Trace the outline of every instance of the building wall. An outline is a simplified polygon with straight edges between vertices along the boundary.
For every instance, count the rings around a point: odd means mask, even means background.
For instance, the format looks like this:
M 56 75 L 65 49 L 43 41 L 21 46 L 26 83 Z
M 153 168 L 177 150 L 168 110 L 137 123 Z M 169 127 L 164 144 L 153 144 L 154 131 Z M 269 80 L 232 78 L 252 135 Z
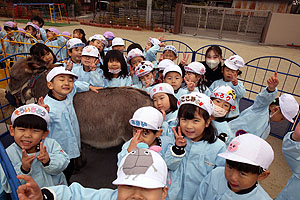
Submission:
M 233 0 L 232 5 L 233 8 L 249 9 L 258 10 L 269 10 L 273 12 L 280 13 L 290 13 L 291 5 L 288 4 L 288 1 L 280 1 L 276 0 L 272 1 L 267 1 L 259 0 L 255 1 L 241 0 Z
M 300 15 L 294 14 L 272 13 L 272 15 L 269 26 L 267 30 L 264 42 L 266 44 L 283 45 L 292 44 L 296 45 L 300 45 L 300 28 L 299 24 L 300 20 Z

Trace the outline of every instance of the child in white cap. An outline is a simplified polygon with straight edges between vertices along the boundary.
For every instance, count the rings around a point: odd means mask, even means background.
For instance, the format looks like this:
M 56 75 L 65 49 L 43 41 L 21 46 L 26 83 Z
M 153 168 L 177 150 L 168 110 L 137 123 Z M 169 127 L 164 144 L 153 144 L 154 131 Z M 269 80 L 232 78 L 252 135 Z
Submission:
M 81 65 L 81 57 L 82 51 L 85 46 L 85 45 L 80 39 L 76 38 L 71 38 L 71 39 L 67 41 L 66 45 L 68 50 L 68 55 L 70 59 L 69 64 L 72 64 L 72 68 L 75 68 Z M 65 65 L 66 67 L 66 64 Z
M 279 122 L 283 120 L 286 120 L 292 123 L 294 122 L 293 118 L 296 116 L 299 110 L 299 106 L 297 102 L 293 96 L 289 94 L 282 94 L 279 98 L 275 99 L 277 94 L 277 86 L 279 82 L 277 78 L 277 72 L 275 72 L 274 76 L 270 77 L 267 81 L 268 86 L 261 92 L 257 96 L 252 106 L 242 111 L 239 117 L 233 120 L 228 123 L 233 133 L 237 136 L 244 132 L 249 132 L 254 134 L 264 139 L 266 139 L 270 132 L 270 122 Z
M 17 175 L 29 175 L 35 180 L 40 187 L 59 185 L 66 185 L 67 183 L 66 179 L 62 171 L 66 168 L 70 161 L 68 155 L 64 152 L 59 144 L 53 139 L 47 137 L 49 132 L 48 127 L 50 119 L 46 109 L 36 104 L 29 104 L 17 108 L 13 113 L 11 119 L 12 123 L 9 127 L 10 135 L 14 137 L 14 143 L 9 146 L 6 151 L 13 165 Z M 5 192 L 10 193 L 12 192 L 9 185 L 2 167 L 0 167 L 0 171 L 1 183 Z M 25 181 L 21 181 L 21 184 L 25 184 Z
M 99 52 L 98 50 L 95 46 L 89 45 L 85 47 L 84 47 L 81 54 L 81 65 L 77 65 L 72 68 L 72 72 L 73 72 L 78 75 L 78 80 L 81 81 L 87 82 L 89 85 L 97 87 L 104 87 L 104 79 L 103 70 L 96 66 L 99 64 Z
M 177 124 L 177 104 L 178 100 L 175 96 L 173 88 L 169 84 L 165 83 L 161 83 L 152 87 L 150 94 L 151 99 L 153 99 L 153 103 L 155 108 L 161 111 L 165 115 L 163 124 L 162 128 L 163 130 L 162 135 L 164 136 L 168 136 L 172 138 L 174 136 L 171 128 L 176 126 Z
M 125 49 L 125 43 L 123 39 L 119 37 L 115 37 L 112 41 L 112 50 L 116 50 L 120 51 L 123 55 L 123 53 Z
M 274 153 L 272 147 L 264 140 L 252 134 L 248 133 L 239 136 L 233 139 L 224 153 L 220 153 L 218 156 L 226 159 L 226 163 L 225 167 L 218 167 L 205 177 L 193 199 L 196 200 L 207 200 L 205 199 L 214 200 L 224 199 L 239 200 L 243 199 L 252 200 L 271 200 L 270 196 L 263 189 L 258 182 L 263 180 L 269 176 L 270 172 L 268 169 L 274 158 Z
M 130 75 L 132 78 L 133 84 L 136 85 L 141 84 L 138 77 L 136 75 L 136 68 L 141 62 L 145 61 L 145 57 L 143 51 L 138 48 L 134 48 L 130 50 L 129 51 L 127 55 L 127 62 L 129 66 L 129 69 Z M 127 50 L 128 50 L 130 46 L 129 46 Z M 134 45 L 133 43 L 132 45 Z
M 99 63 L 99 68 L 101 64 L 102 66 L 103 64 L 104 52 L 104 48 L 107 47 L 108 43 L 104 36 L 99 34 L 97 34 L 93 35 L 93 36 L 89 38 L 89 45 L 95 46 L 98 49 L 99 53 L 99 58 L 100 62 Z
M 298 122 L 294 132 L 290 132 L 285 135 L 283 140 L 282 147 L 282 151 L 286 161 L 291 169 L 292 173 L 293 173 L 284 189 L 281 192 L 276 198 L 276 200 L 290 200 L 297 199 L 299 198 L 300 174 L 300 168 L 299 170 L 300 162 L 300 123 Z
M 69 155 L 70 159 L 70 163 L 68 167 L 64 172 L 66 176 L 67 181 L 69 180 L 72 174 L 74 166 L 74 159 L 80 156 L 80 151 L 81 147 L 79 126 L 75 111 L 73 104 L 73 99 L 74 95 L 78 92 L 83 92 L 91 90 L 97 92 L 97 87 L 90 86 L 87 82 L 79 81 L 73 82 L 79 77 L 74 73 L 67 70 L 63 67 L 55 67 L 50 71 L 46 77 L 48 87 L 50 91 L 46 96 L 44 100 L 45 104 L 50 107 L 50 113 L 49 111 L 50 119 L 49 128 L 50 132 L 48 137 L 55 139 L 62 147 L 65 152 Z
M 155 78 L 157 71 L 154 70 L 154 68 L 153 64 L 149 61 L 143 61 L 136 67 L 135 72 L 135 77 L 136 75 L 139 79 L 139 80 L 138 84 L 132 86 L 149 92 L 151 92 L 150 91 L 152 87 L 155 83 Z
M 227 85 L 231 87 L 236 93 L 236 97 L 234 105 L 232 106 L 230 111 L 228 115 L 226 116 L 227 120 L 228 121 L 232 120 L 239 116 L 240 113 L 239 108 L 239 104 L 240 100 L 244 97 L 246 90 L 241 81 L 237 80 L 237 76 L 241 74 L 240 68 L 244 67 L 244 62 L 243 58 L 238 55 L 234 55 L 229 58 L 229 59 L 225 60 L 223 68 L 222 67 L 223 78 L 215 81 L 212 84 L 209 88 L 212 92 L 216 87 L 223 85 Z
M 166 150 L 167 143 L 171 141 L 168 137 L 160 137 L 162 133 L 163 115 L 160 111 L 153 107 L 149 106 L 145 107 L 142 107 L 136 110 L 129 122 L 133 129 L 133 137 L 122 146 L 122 150 L 118 154 L 118 167 L 122 159 L 125 156 L 130 152 L 138 147 L 143 145 L 148 148 L 155 149 L 159 150 L 160 153 L 163 157 Z
M 183 95 L 179 100 L 178 123 L 177 130 L 173 129 L 175 138 L 175 142 L 166 149 L 165 158 L 171 177 L 171 183 L 167 199 L 174 200 L 192 200 L 200 184 L 205 176 L 216 167 L 225 165 L 225 160 L 217 156 L 220 153 L 224 152 L 226 148 L 225 144 L 216 137 L 216 132 L 211 123 L 210 117 L 213 112 L 213 104 L 209 97 L 201 93 L 192 93 L 187 95 Z
M 156 61 L 157 53 L 160 49 L 161 47 L 165 47 L 165 43 L 161 42 L 161 37 L 157 39 L 158 38 L 155 38 L 149 37 L 147 44 L 147 46 L 146 46 L 144 51 L 146 60 L 150 61 L 151 62 Z
M 117 186 L 117 190 L 107 189 L 99 189 L 85 188 L 78 183 L 72 183 L 70 187 L 65 186 L 47 187 L 41 190 L 31 177 L 25 176 L 18 176 L 19 179 L 24 179 L 28 184 L 19 187 L 18 191 L 18 195 L 20 199 L 34 198 L 36 200 L 43 200 L 43 197 L 47 199 L 67 199 L 71 200 L 80 199 L 126 200 L 133 199 L 161 200 L 165 199 L 168 192 L 167 182 L 168 170 L 165 162 L 161 156 L 156 152 L 152 150 L 143 148 L 139 148 L 127 154 L 123 159 L 117 171 L 117 179 L 112 183 Z
M 56 54 L 58 51 L 67 41 L 63 36 L 57 36 L 61 34 L 60 33 L 58 30 L 58 29 L 52 27 L 47 29 L 46 30 L 47 39 L 45 43 L 45 44 L 51 48 L 55 55 L 57 54 L 57 55 L 57 59 L 59 60 L 64 59 L 67 57 L 66 54 L 66 49 L 61 49 L 60 53 Z
M 212 121 L 212 123 L 216 129 L 217 130 L 219 139 L 220 139 L 228 145 L 235 136 L 232 131 L 227 122 L 225 119 L 226 115 L 229 113 L 231 108 L 234 104 L 235 98 L 236 98 L 235 91 L 229 86 L 219 86 L 221 87 L 217 87 L 211 94 L 210 97 L 213 102 L 214 106 L 214 110 L 211 117 Z
M 177 49 L 172 45 L 168 45 L 164 48 L 162 56 L 163 54 L 163 59 L 169 59 L 174 62 L 177 58 Z
M 206 73 L 205 66 L 201 63 L 197 62 L 193 62 L 186 66 L 184 66 L 185 74 L 185 75 L 184 79 L 187 84 L 188 87 L 193 87 L 196 89 L 189 89 L 195 92 L 198 92 L 203 93 L 209 96 L 211 92 L 210 91 L 208 87 L 206 86 L 205 75 L 205 71 Z M 188 84 L 193 84 L 190 86 L 188 86 Z
M 157 68 L 158 71 L 157 78 L 156 78 L 159 83 L 162 83 L 163 81 L 163 73 L 164 69 L 171 65 L 175 65 L 175 63 L 169 59 L 165 59 L 161 60 L 158 64 L 153 64 L 157 67 L 154 68 Z

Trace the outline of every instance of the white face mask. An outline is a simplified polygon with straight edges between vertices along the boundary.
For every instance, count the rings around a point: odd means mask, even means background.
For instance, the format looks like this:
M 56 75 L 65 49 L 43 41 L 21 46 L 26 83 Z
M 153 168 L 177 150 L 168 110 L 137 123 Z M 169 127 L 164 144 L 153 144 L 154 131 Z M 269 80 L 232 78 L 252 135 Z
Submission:
M 206 63 L 210 69 L 215 69 L 213 68 L 217 67 L 220 62 L 219 60 L 215 60 L 209 59 L 210 60 L 206 60 Z
M 214 104 L 214 110 L 212 114 L 212 116 L 217 118 L 222 117 L 224 117 L 227 113 L 228 112 L 224 109 Z
M 121 71 L 121 69 L 115 69 L 117 70 L 109 69 L 109 72 L 113 74 L 119 74 Z
M 154 79 L 151 79 L 150 86 L 154 83 Z M 142 83 L 145 87 L 146 85 L 146 81 L 142 81 Z

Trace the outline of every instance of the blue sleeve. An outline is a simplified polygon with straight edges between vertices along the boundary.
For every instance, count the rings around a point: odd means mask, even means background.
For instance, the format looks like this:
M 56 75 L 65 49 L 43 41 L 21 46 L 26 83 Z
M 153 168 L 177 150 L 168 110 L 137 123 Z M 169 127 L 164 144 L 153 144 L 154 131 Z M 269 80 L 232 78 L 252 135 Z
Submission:
M 160 50 L 160 46 L 159 45 L 155 45 L 153 46 L 146 52 L 145 53 L 145 59 L 148 61 L 152 62 L 156 60 L 156 55 L 159 50 Z
M 264 90 L 257 95 L 255 100 L 252 106 L 253 110 L 258 109 L 264 108 L 269 106 L 276 97 L 277 93 L 277 87 L 274 92 L 270 92 L 270 94 L 267 90 L 267 88 L 264 89 Z
M 82 81 L 78 81 L 78 80 L 74 82 L 74 88 L 72 92 L 72 94 L 74 90 L 75 91 L 74 96 L 75 94 L 76 93 L 80 92 L 84 92 L 89 91 L 89 88 L 90 84 L 86 82 Z
M 185 153 L 181 155 L 176 155 L 172 150 L 172 146 L 176 144 L 169 144 L 166 150 L 165 156 L 165 160 L 168 168 L 169 169 L 173 171 L 175 171 L 180 165 L 185 155 Z
M 300 179 L 300 142 L 295 141 L 291 139 L 291 134 L 294 132 L 290 132 L 286 134 L 283 140 L 282 147 L 282 151 L 287 162 L 292 171 L 293 174 L 299 179 Z
M 91 71 L 89 72 L 90 76 L 90 85 L 97 87 L 104 87 L 103 79 L 104 79 L 103 73 L 102 69 L 98 68 L 94 71 Z
M 240 81 L 238 81 L 238 83 L 235 87 L 232 83 L 231 81 L 230 84 L 231 82 L 230 86 L 235 90 L 236 94 L 236 98 L 240 98 L 240 99 L 244 97 L 245 96 L 245 92 L 246 92 L 245 88 L 242 82 Z
M 45 29 L 41 28 L 40 27 L 41 36 L 43 41 L 46 41 L 47 39 L 47 37 Z

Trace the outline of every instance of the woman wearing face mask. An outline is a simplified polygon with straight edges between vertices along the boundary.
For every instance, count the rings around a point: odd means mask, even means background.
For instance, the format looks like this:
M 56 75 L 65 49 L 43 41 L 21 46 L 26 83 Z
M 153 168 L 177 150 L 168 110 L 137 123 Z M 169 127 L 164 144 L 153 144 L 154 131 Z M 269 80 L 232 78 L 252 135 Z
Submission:
M 205 66 L 206 70 L 205 76 L 207 80 L 206 84 L 208 88 L 215 80 L 218 80 L 224 78 L 221 70 L 222 58 L 222 51 L 220 47 L 216 45 L 212 45 L 214 46 L 209 47 L 206 52 L 205 55 L 205 61 L 200 62 Z
M 213 102 L 214 106 L 214 110 L 211 117 L 212 123 L 216 129 L 217 131 L 218 138 L 220 139 L 228 145 L 235 136 L 234 135 L 226 120 L 225 121 L 225 116 L 229 113 L 231 108 L 234 103 L 236 96 L 234 89 L 233 89 L 229 86 L 221 86 L 217 88 L 211 93 L 210 97 Z

